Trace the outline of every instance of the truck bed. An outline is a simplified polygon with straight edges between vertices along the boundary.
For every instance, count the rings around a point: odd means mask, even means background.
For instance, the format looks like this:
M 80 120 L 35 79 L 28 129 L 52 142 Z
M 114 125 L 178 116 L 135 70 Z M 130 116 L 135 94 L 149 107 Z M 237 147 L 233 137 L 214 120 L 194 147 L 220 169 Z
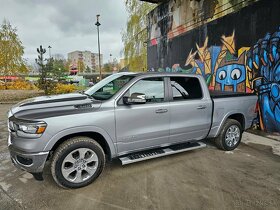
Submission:
M 213 98 L 221 98 L 234 97 L 247 96 L 251 96 L 256 94 L 252 93 L 238 92 L 236 92 L 224 91 L 210 90 L 209 93 L 210 91 L 210 96 Z
M 244 130 L 245 130 L 251 126 L 253 120 L 256 116 L 255 109 L 257 100 L 257 96 L 255 94 L 247 93 L 224 92 L 218 91 L 210 91 L 210 95 L 212 99 L 213 103 L 213 110 L 212 123 L 211 130 L 208 136 L 211 138 L 217 136 L 218 134 L 219 129 L 226 119 L 231 115 L 235 113 L 237 113 L 241 114 L 244 118 Z

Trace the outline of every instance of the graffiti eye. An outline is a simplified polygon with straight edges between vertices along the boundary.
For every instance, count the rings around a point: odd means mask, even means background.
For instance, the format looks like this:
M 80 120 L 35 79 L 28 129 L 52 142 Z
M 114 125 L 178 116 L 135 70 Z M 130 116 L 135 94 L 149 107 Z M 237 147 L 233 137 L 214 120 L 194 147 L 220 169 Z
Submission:
M 218 76 L 220 80 L 224 80 L 226 76 L 226 72 L 223 70 L 221 71 L 220 71 Z
M 280 93 L 280 85 L 276 84 L 272 84 L 271 87 L 271 93 L 273 97 L 273 98 L 277 99 L 279 97 Z
M 233 80 L 237 80 L 241 77 L 241 73 L 240 69 L 234 69 L 231 73 L 231 77 Z

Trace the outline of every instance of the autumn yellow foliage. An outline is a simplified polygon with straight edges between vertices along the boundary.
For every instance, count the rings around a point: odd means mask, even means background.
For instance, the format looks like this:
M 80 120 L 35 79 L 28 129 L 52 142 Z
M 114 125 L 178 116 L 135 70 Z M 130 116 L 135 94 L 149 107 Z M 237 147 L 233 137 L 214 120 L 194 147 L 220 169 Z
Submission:
M 39 88 L 34 85 L 34 84 L 27 81 L 21 80 L 17 80 L 15 81 L 6 83 L 6 88 L 4 83 L 0 83 L 0 90 L 39 90 Z M 71 93 L 77 91 L 77 86 L 70 84 L 65 84 L 57 83 L 51 91 L 50 93 L 53 94 L 58 94 Z
M 53 91 L 53 94 L 58 94 L 71 93 L 77 91 L 77 86 L 76 86 L 72 84 L 65 84 L 57 83 Z
M 21 80 L 16 80 L 12 82 L 7 82 L 6 85 L 6 87 L 4 83 L 0 83 L 0 90 L 8 89 L 9 90 L 38 90 L 38 88 L 33 84 L 27 81 Z

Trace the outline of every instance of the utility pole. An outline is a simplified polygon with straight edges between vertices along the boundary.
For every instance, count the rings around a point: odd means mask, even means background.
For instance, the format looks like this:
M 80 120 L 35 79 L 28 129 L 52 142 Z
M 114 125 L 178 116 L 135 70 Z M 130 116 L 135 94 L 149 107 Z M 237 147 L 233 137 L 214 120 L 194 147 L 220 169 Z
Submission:
M 99 31 L 99 26 L 101 25 L 99 21 L 99 19 L 100 15 L 98 15 L 100 14 L 96 15 L 97 20 L 95 24 L 97 26 L 98 38 L 98 52 L 99 66 L 99 71 L 100 75 L 99 76 L 100 80 L 102 80 L 101 64 L 100 51 L 100 46 Z

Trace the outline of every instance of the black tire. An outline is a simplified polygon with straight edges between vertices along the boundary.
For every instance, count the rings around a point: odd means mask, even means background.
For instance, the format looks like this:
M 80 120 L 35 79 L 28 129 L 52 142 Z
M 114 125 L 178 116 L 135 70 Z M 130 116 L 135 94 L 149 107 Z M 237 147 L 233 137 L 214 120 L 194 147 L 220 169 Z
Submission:
M 51 166 L 51 171 L 54 181 L 60 186 L 64 188 L 78 188 L 83 187 L 90 184 L 91 183 L 101 174 L 105 166 L 105 155 L 103 150 L 101 146 L 94 140 L 88 137 L 85 137 L 82 136 L 78 137 L 74 137 L 67 140 L 60 145 L 59 146 L 55 151 L 52 159 Z M 62 171 L 62 166 L 63 162 L 67 155 L 74 151 L 75 150 L 80 149 L 83 148 L 89 149 L 95 153 L 98 159 L 97 169 L 96 170 L 93 175 L 89 176 L 86 180 L 79 183 L 76 183 L 69 181 L 63 176 Z
M 241 141 L 242 135 L 243 130 L 242 129 L 241 124 L 237 121 L 233 119 L 227 119 L 224 125 L 223 125 L 222 129 L 219 134 L 214 140 L 217 147 L 222 150 L 228 151 L 235 150 L 233 149 L 237 148 Z M 229 146 L 226 142 L 226 134 L 228 130 L 231 126 L 237 126 L 239 129 L 240 134 L 239 135 L 239 139 L 236 144 L 232 145 L 234 146 Z

